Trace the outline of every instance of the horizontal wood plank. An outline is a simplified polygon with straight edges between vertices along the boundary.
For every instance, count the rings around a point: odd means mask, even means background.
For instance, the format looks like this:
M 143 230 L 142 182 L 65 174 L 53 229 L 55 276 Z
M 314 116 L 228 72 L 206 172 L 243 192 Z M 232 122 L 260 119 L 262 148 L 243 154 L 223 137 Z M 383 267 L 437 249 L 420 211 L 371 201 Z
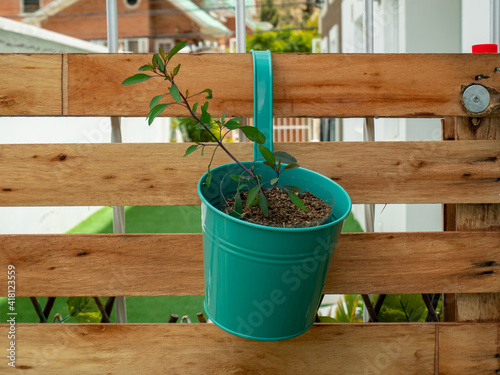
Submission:
M 475 324 L 459 324 L 439 325 L 439 349 L 439 374 L 500 374 L 500 324 L 477 323 Z
M 0 54 L 0 116 L 57 116 L 62 115 L 62 54 Z
M 6 357 L 0 364 L 0 372 L 8 373 L 65 374 L 170 374 L 174 375 L 195 374 L 330 374 L 334 373 L 345 374 L 432 374 L 434 369 L 435 339 L 435 324 L 359 324 L 315 325 L 306 333 L 296 338 L 278 342 L 262 342 L 243 339 L 229 334 L 212 324 L 143 324 L 111 325 L 87 324 L 17 324 L 16 329 L 16 369 L 8 368 Z M 0 337 L 1 348 L 10 348 L 6 333 Z M 1 323 L 0 327 L 4 332 L 8 331 L 7 325 Z
M 477 74 L 491 77 L 481 80 L 481 84 L 500 92 L 500 76 L 494 72 L 499 63 L 496 55 L 443 54 L 273 54 L 274 116 L 345 117 L 379 116 L 384 117 L 425 117 L 462 116 L 466 114 L 461 105 L 461 94 L 464 86 L 474 83 Z M 109 55 L 97 54 L 74 54 L 69 56 L 69 114 L 81 116 L 107 115 L 122 116 L 146 116 L 151 98 L 166 91 L 164 82 L 159 80 L 129 87 L 121 87 L 121 82 L 127 77 L 137 72 L 138 67 L 150 61 L 152 55 L 130 54 Z M 252 58 L 250 54 L 180 54 L 175 57 L 174 66 L 180 63 L 182 67 L 176 81 L 182 91 L 189 90 L 192 94 L 211 87 L 214 94 L 210 106 L 213 115 L 227 114 L 249 117 L 253 116 L 253 77 Z M 172 106 L 164 112 L 170 116 L 187 116 L 181 106 Z M 492 93 L 492 102 L 486 113 L 499 114 L 498 95 Z
M 7 269 L 8 264 L 16 267 L 16 296 L 71 296 L 94 295 L 107 296 L 116 295 L 139 296 L 184 295 L 204 295 L 202 241 L 201 234 L 129 234 L 123 235 L 1 235 L 0 269 Z M 500 280 L 498 276 L 500 264 L 500 232 L 425 232 L 421 233 L 397 233 L 343 234 L 340 239 L 324 289 L 324 293 L 375 293 L 453 293 L 494 292 L 500 290 Z M 7 286 L 7 273 L 0 274 L 0 282 Z
M 210 155 L 182 157 L 187 144 L 135 144 L 63 144 L 41 145 L 0 145 L 0 206 L 30 206 L 129 205 L 133 206 L 162 205 L 200 205 L 196 190 L 197 181 L 206 170 Z M 354 203 L 500 203 L 499 187 L 500 169 L 500 141 L 463 141 L 449 142 L 430 141 L 426 142 L 336 142 L 314 143 L 275 143 L 275 149 L 288 152 L 296 156 L 302 166 L 319 172 L 341 184 L 350 195 Z M 252 160 L 252 144 L 228 144 L 228 148 L 241 160 Z M 226 155 L 219 151 L 212 166 L 231 162 Z
M 448 54 L 273 54 L 274 84 L 274 115 L 280 117 L 360 117 L 369 116 L 392 117 L 434 117 L 466 115 L 461 103 L 461 94 L 464 87 L 477 82 L 474 77 L 481 75 L 490 77 L 479 82 L 490 89 L 492 98 L 490 106 L 482 115 L 499 115 L 500 75 L 493 73 L 499 62 L 497 55 Z M 1 115 L 18 116 L 34 115 L 49 116 L 65 114 L 73 116 L 146 116 L 151 97 L 166 91 L 163 82 L 159 80 L 129 87 L 121 86 L 121 82 L 127 77 L 137 72 L 137 68 L 150 60 L 151 54 L 73 54 L 63 55 L 68 68 L 62 69 L 62 55 L 0 54 L 0 68 L 4 73 L 0 85 L 2 94 L 0 105 Z M 213 115 L 229 114 L 249 117 L 253 115 L 253 88 L 252 59 L 250 54 L 179 54 L 173 63 L 182 65 L 178 79 L 179 87 L 192 93 L 208 88 L 213 89 L 214 95 L 210 107 Z M 171 116 L 186 116 L 185 111 L 179 106 L 171 106 L 164 114 Z M 61 95 L 61 87 L 68 88 L 67 94 Z

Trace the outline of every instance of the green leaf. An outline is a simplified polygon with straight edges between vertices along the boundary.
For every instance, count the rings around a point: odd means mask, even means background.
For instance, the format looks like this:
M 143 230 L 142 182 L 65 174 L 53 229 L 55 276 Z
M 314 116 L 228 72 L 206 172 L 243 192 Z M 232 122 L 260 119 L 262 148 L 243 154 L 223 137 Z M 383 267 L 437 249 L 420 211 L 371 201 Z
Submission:
M 187 117 L 183 118 L 182 119 L 179 123 L 178 126 L 181 127 L 185 125 L 187 125 L 191 123 L 192 122 L 191 118 Z
M 202 110 L 202 114 L 200 118 L 200 120 L 202 123 L 207 125 L 210 124 L 211 120 L 211 116 L 210 115 L 207 111 L 208 107 L 208 102 L 205 102 L 201 108 Z
M 231 174 L 230 177 L 230 179 L 235 180 L 233 181 L 239 182 L 240 180 L 240 176 L 235 174 Z
M 221 119 L 221 123 L 224 123 L 226 116 L 226 112 L 224 112 L 222 118 Z
M 283 186 L 288 190 L 296 192 L 301 192 L 302 190 L 301 188 L 294 186 L 288 185 Z
M 235 211 L 237 210 L 232 210 L 234 211 L 231 211 L 228 213 L 229 215 L 238 219 L 242 218 L 241 217 L 241 214 L 237 212 Z
M 159 48 L 159 53 L 163 60 L 167 59 L 166 58 L 166 55 L 162 48 Z
M 188 147 L 185 153 L 184 157 L 188 155 L 197 150 L 198 146 L 199 145 L 192 145 Z
M 244 126 L 240 128 L 248 139 L 253 142 L 255 142 L 259 144 L 261 144 L 265 143 L 266 139 L 263 133 L 260 132 L 256 127 L 250 126 Z
M 209 168 L 207 177 L 205 181 L 202 185 L 208 188 L 209 187 L 210 187 L 211 182 L 212 178 L 212 174 Z
M 304 211 L 308 211 L 307 210 L 304 204 L 300 198 L 292 192 L 290 191 L 288 191 L 288 195 L 292 203 L 300 209 Z
M 130 85 L 139 83 L 147 80 L 153 77 L 146 74 L 140 73 L 139 73 L 125 79 L 122 83 L 122 85 Z
M 335 318 L 333 318 L 333 322 L 338 323 L 344 323 L 363 322 L 361 314 L 363 309 L 361 297 L 360 295 L 352 294 L 347 295 L 343 295 L 343 302 L 341 298 L 337 304 L 335 312 Z
M 181 101 L 181 97 L 178 88 L 175 84 L 172 84 L 171 88 L 170 89 L 170 93 L 175 101 L 178 103 L 182 102 Z
M 172 49 L 168 54 L 167 58 L 170 59 L 177 53 L 185 47 L 189 43 L 186 41 L 182 41 L 172 48 Z
M 199 104 L 197 101 L 193 106 L 192 109 L 193 112 L 196 113 L 196 110 Z
M 228 129 L 230 130 L 234 130 L 242 127 L 242 125 L 232 119 L 227 122 L 226 122 L 224 126 Z
M 74 318 L 80 323 L 99 323 L 102 317 L 102 316 L 93 297 L 69 297 L 66 302 L 67 309 L 70 316 Z
M 395 321 L 406 322 L 415 322 L 424 320 L 427 310 L 420 294 L 399 294 L 395 295 L 387 295 L 380 311 L 378 315 L 379 322 Z
M 291 164 L 289 164 L 284 167 L 284 170 L 294 169 L 299 167 L 299 165 L 295 163 Z
M 249 207 L 256 198 L 260 190 L 261 186 L 262 185 L 257 185 L 253 187 L 248 194 L 246 202 L 246 207 Z
M 239 184 L 238 187 L 238 191 L 242 191 L 241 190 L 249 187 L 248 186 L 247 184 Z
M 152 64 L 147 64 L 142 66 L 137 70 L 142 71 L 153 71 L 154 68 Z
M 200 94 L 204 92 L 208 93 L 207 94 L 206 99 L 212 99 L 213 95 L 212 97 L 212 90 L 210 89 L 206 89 L 202 91 L 201 90 Z
M 164 104 L 159 104 L 153 107 L 149 113 L 147 117 L 148 119 L 148 125 L 151 125 L 156 117 L 164 111 L 170 104 L 168 103 L 162 103 Z
M 267 162 L 271 164 L 273 169 L 275 168 L 275 158 L 272 152 L 266 147 L 261 144 L 259 144 L 258 147 L 264 158 Z
M 151 100 L 150 105 L 150 111 L 157 103 L 158 105 L 158 103 L 165 94 L 156 96 Z
M 158 67 L 159 70 L 163 72 L 165 71 L 165 66 L 163 61 L 158 53 L 155 53 L 153 56 L 153 65 L 157 67 Z
M 262 191 L 261 191 L 259 195 L 259 205 L 264 216 L 267 217 L 268 217 L 269 213 L 268 212 L 268 208 L 269 204 L 267 199 Z
M 278 182 L 279 178 L 277 177 L 272 179 L 271 178 L 270 183 L 272 185 L 274 185 Z
M 297 159 L 295 158 L 291 155 L 285 152 L 280 151 L 276 151 L 275 153 L 274 151 L 274 155 L 277 161 L 278 160 L 282 160 L 280 161 L 284 164 L 292 164 L 297 163 Z
M 172 73 L 172 77 L 176 76 L 178 74 L 181 64 L 178 64 L 174 69 Z M 186 96 L 188 96 L 187 93 Z
M 235 201 L 234 212 L 235 210 L 240 216 L 242 212 L 242 201 L 241 194 L 239 193 L 235 195 Z
M 276 166 L 266 161 L 264 161 L 263 164 L 270 167 L 270 168 L 274 169 L 275 167 Z

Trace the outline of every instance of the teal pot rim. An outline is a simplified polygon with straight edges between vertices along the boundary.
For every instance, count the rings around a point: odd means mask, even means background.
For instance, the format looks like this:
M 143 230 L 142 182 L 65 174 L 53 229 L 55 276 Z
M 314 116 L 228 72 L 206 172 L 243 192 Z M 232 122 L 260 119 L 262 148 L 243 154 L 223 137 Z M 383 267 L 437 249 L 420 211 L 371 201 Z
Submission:
M 212 208 L 220 216 L 237 224 L 258 229 L 266 229 L 270 231 L 281 232 L 307 232 L 332 227 L 344 221 L 351 211 L 352 205 L 350 197 L 341 185 L 319 173 L 305 168 L 300 167 L 295 170 L 303 170 L 316 175 L 321 178 L 327 179 L 329 184 L 336 185 L 339 189 L 339 193 L 345 195 L 345 199 L 347 200 L 349 209 L 345 210 L 341 217 L 339 217 L 334 220 L 327 223 L 316 226 L 310 227 L 291 228 L 289 227 L 283 228 L 263 225 L 250 222 L 235 218 L 225 213 L 218 208 L 213 206 L 205 197 L 202 191 L 205 187 L 202 185 L 208 175 L 208 171 L 203 175 L 198 182 L 197 187 L 197 191 L 202 203 Z M 237 163 L 228 163 L 212 169 L 212 174 L 216 174 L 218 169 L 225 169 L 231 165 L 238 167 Z

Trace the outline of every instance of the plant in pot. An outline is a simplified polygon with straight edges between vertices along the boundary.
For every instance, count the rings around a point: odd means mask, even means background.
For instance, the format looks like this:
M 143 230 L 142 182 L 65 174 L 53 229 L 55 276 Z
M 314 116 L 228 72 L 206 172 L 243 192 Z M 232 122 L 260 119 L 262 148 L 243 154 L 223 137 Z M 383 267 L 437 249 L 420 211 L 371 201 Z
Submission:
M 188 147 L 184 156 L 213 147 L 208 170 L 198 181 L 198 191 L 202 204 L 202 218 L 205 288 L 205 310 L 212 321 L 221 328 L 238 336 L 258 340 L 282 340 L 300 335 L 313 325 L 325 280 L 344 221 L 351 209 L 351 201 L 345 190 L 332 180 L 311 170 L 299 167 L 295 158 L 284 152 L 273 152 L 272 133 L 272 79 L 271 56 L 269 52 L 253 52 L 254 68 L 254 106 L 256 127 L 240 125 L 238 118 L 227 119 L 225 114 L 219 119 L 213 119 L 208 111 L 209 102 L 200 103 L 195 100 L 203 95 L 208 100 L 212 98 L 212 90 L 207 89 L 192 95 L 176 86 L 176 78 L 180 69 L 180 64 L 173 67 L 172 59 L 187 43 L 177 44 L 168 54 L 161 50 L 153 55 L 152 62 L 140 67 L 141 72 L 124 80 L 123 85 L 137 84 L 158 76 L 166 81 L 169 90 L 152 98 L 147 118 L 149 125 L 170 105 L 181 105 L 201 130 L 210 133 L 214 143 L 197 143 Z M 241 130 L 254 144 L 254 161 L 240 161 L 226 148 L 223 141 L 230 130 Z M 232 159 L 232 163 L 211 168 L 214 153 L 220 148 Z M 321 212 L 317 218 L 313 215 L 316 211 Z M 289 221 L 288 216 L 299 217 Z

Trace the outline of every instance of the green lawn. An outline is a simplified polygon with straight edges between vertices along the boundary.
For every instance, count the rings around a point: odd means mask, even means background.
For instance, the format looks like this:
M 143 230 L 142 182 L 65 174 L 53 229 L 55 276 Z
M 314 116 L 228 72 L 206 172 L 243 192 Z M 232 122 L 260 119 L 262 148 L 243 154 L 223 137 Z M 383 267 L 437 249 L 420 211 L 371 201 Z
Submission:
M 201 210 L 199 206 L 185 206 L 149 207 L 126 207 L 126 233 L 201 233 Z M 174 313 L 181 317 L 188 314 L 193 322 L 197 322 L 196 313 L 203 312 L 203 296 L 189 296 L 185 297 L 126 297 L 128 322 L 135 323 L 148 323 L 167 322 L 170 314 Z M 112 233 L 112 207 L 104 207 L 80 223 L 67 233 Z M 38 318 L 29 298 L 18 297 L 16 301 L 17 322 L 38 322 Z M 59 313 L 64 317 L 68 314 L 65 304 L 66 298 L 61 297 L 56 300 L 49 319 L 51 322 L 54 314 Z M 362 232 L 360 225 L 351 214 L 346 220 L 344 226 L 344 232 Z M 5 322 L 7 309 L 7 298 L 0 298 L 0 321 Z M 38 298 L 43 309 L 46 298 Z M 73 318 L 67 322 L 77 322 Z M 114 321 L 114 314 L 112 314 L 112 321 Z

